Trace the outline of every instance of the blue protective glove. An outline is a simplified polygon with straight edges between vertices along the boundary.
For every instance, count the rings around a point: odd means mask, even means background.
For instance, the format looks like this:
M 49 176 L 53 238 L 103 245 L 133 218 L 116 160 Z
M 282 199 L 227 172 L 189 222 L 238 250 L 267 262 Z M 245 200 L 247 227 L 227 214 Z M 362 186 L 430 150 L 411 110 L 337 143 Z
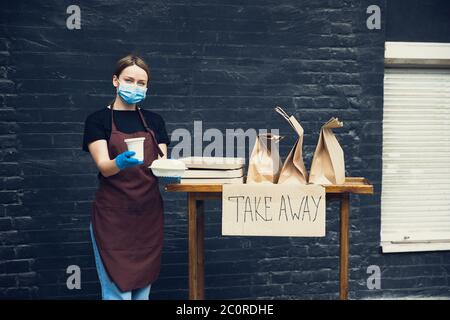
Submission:
M 170 176 L 168 177 L 158 177 L 158 182 L 161 184 L 176 184 L 180 183 L 181 179 L 181 177 L 174 177 Z
M 125 151 L 117 156 L 115 159 L 115 162 L 117 166 L 120 170 L 122 170 L 126 168 L 131 167 L 138 165 L 145 163 L 144 162 L 132 157 L 136 153 L 133 151 Z

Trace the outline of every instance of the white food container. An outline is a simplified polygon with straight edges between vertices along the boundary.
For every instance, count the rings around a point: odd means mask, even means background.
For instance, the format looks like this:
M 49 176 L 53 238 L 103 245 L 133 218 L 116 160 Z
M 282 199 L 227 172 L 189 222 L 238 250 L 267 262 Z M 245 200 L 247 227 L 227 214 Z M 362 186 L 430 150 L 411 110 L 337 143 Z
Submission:
M 245 166 L 245 158 L 223 157 L 199 157 L 196 156 L 192 157 L 180 158 L 180 161 L 184 162 L 188 169 L 205 169 L 226 170 L 239 169 Z
M 155 176 L 160 177 L 182 177 L 185 172 L 186 168 L 185 164 L 181 161 L 173 159 L 158 159 L 154 160 L 149 168 L 150 168 Z

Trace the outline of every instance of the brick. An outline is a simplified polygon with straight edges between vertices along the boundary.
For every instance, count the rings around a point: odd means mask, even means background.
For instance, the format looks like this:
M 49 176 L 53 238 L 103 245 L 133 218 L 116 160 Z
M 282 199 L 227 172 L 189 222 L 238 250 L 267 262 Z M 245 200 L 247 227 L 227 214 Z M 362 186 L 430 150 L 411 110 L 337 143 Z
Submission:
M 17 282 L 18 286 L 28 287 L 36 284 L 36 282 L 37 274 L 34 272 L 31 272 L 27 273 L 22 273 L 17 276 Z
M 4 288 L 17 286 L 16 285 L 16 276 L 12 275 L 0 275 L 0 288 Z
M 10 46 L 10 41 L 6 38 L 0 38 L 0 51 L 7 52 Z
M 258 297 L 273 296 L 277 296 L 282 294 L 284 290 L 283 291 L 283 286 L 279 284 L 274 285 L 254 286 L 252 286 L 252 295 Z
M 16 217 L 18 218 L 14 218 L 14 227 L 19 230 L 35 228 L 38 227 L 34 222 L 32 217 Z
M 32 245 L 27 245 L 19 245 L 14 248 L 16 258 L 21 259 L 31 258 L 35 257 L 36 254 Z
M 270 281 L 271 276 L 270 276 L 269 272 L 263 272 L 265 273 L 257 272 L 252 274 L 251 275 L 251 283 L 253 284 L 260 285 L 269 284 L 271 280 Z
M 2 189 L 7 190 L 16 190 L 20 188 L 22 184 L 23 178 L 19 177 L 10 177 L 6 178 L 3 178 L 1 182 Z
M 12 225 L 12 221 L 10 217 L 5 217 L 7 218 L 0 218 L 0 231 L 9 230 L 11 229 Z
M 26 239 L 24 235 L 20 233 L 15 230 L 11 231 L 4 231 L 0 232 L 0 242 L 3 244 L 8 245 L 12 245 L 22 243 Z
M 10 162 L 3 162 L 1 166 L 0 167 L 0 176 L 18 176 L 19 174 L 19 168 L 18 163 Z
M 1 109 L 0 110 L 0 121 L 5 122 L 17 121 L 16 120 L 16 114 L 15 110 L 7 108 L 3 108 Z
M 16 191 L 0 191 L 0 202 L 3 204 L 17 203 L 18 199 L 18 196 Z
M 0 92 L 5 93 L 13 93 L 15 89 L 15 85 L 13 81 L 6 79 L 1 79 L 0 77 Z
M 11 246 L 4 246 L 0 247 L 0 261 L 5 261 L 9 259 L 13 259 L 15 255 L 14 254 L 14 248 Z
M 278 284 L 287 283 L 291 282 L 292 277 L 292 273 L 290 272 L 273 272 L 275 273 L 271 273 L 271 281 L 274 283 Z
M 34 295 L 35 297 L 35 291 L 37 291 L 33 288 L 28 287 L 24 287 L 20 288 L 18 287 L 16 288 L 10 288 L 6 289 L 5 293 L 5 297 L 9 299 L 31 299 Z
M 29 269 L 30 262 L 27 260 L 8 260 L 10 261 L 3 262 L 3 266 L 7 274 L 8 273 L 15 273 L 28 272 L 30 268 Z

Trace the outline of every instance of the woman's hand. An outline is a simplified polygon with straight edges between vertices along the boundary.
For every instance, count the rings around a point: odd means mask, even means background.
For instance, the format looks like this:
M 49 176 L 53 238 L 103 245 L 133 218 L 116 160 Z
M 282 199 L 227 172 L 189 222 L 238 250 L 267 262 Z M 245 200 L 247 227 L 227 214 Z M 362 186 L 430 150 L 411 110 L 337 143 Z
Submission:
M 122 170 L 126 168 L 131 167 L 138 165 L 145 163 L 144 162 L 132 157 L 136 153 L 133 151 L 125 151 L 117 156 L 115 159 L 116 166 L 121 170 Z

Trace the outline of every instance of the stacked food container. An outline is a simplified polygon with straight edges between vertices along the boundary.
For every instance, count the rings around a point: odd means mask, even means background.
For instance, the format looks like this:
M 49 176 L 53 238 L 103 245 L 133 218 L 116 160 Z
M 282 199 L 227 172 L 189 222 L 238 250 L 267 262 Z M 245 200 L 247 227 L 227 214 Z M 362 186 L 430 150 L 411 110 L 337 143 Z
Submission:
M 178 159 L 183 162 L 187 169 L 184 173 L 181 179 L 181 184 L 215 184 L 244 183 L 244 174 L 245 160 L 244 158 L 222 157 L 188 157 Z

